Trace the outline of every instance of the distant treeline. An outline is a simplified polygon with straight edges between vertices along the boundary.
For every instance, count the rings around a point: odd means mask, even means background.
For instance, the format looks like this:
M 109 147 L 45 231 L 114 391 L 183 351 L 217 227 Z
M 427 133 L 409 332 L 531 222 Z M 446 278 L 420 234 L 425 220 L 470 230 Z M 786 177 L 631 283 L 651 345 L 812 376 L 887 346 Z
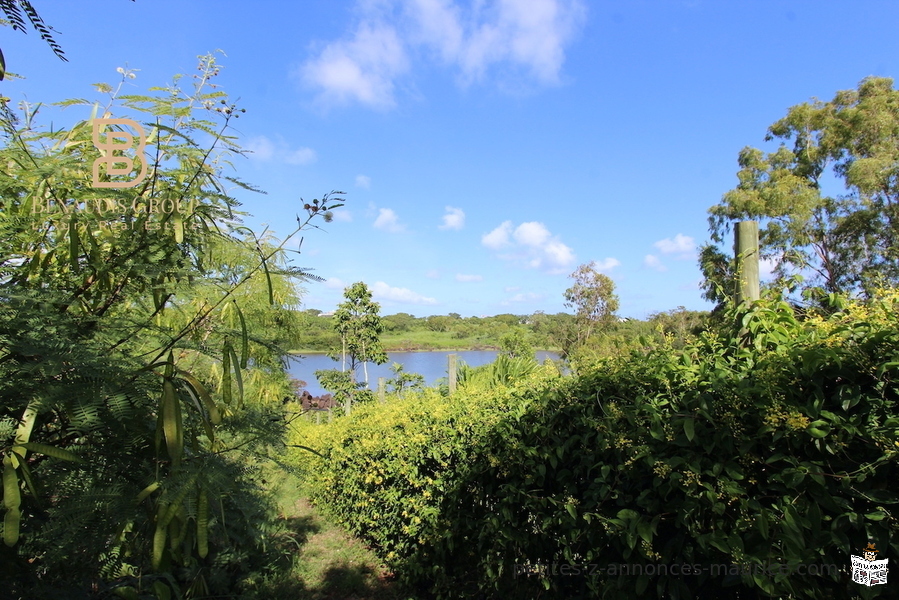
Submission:
M 457 313 L 419 317 L 403 312 L 381 317 L 383 332 L 381 337 L 385 350 L 407 350 L 449 348 L 499 348 L 503 337 L 516 332 L 522 334 L 533 349 L 563 351 L 575 325 L 575 316 L 564 312 L 549 314 L 539 311 L 532 314 L 518 315 L 509 313 L 485 317 L 463 317 Z M 638 343 L 641 337 L 656 340 L 667 336 L 676 346 L 682 345 L 688 337 L 701 331 L 709 321 L 708 311 L 691 311 L 679 307 L 673 310 L 653 314 L 647 320 L 627 319 L 616 319 L 612 324 L 593 335 L 589 345 L 599 352 L 610 351 L 616 347 Z M 331 351 L 340 348 L 340 339 L 333 327 L 331 318 L 317 308 L 300 311 L 303 319 L 300 350 L 313 351 Z

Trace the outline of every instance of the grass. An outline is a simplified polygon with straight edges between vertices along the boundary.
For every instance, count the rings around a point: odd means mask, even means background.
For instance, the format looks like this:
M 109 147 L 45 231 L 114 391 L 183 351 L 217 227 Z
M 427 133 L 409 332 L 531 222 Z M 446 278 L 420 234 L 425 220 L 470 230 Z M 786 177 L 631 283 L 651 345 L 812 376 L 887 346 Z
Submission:
M 484 336 L 458 337 L 452 332 L 439 332 L 423 330 L 392 333 L 385 333 L 381 335 L 381 345 L 387 351 L 441 350 L 491 350 L 499 348 L 498 341 Z
M 284 472 L 283 477 L 273 491 L 284 520 L 297 548 L 290 576 L 267 586 L 263 596 L 268 600 L 413 600 L 415 598 L 403 592 L 395 581 L 393 575 L 377 558 L 373 551 L 340 527 L 330 522 L 304 497 L 299 479 Z

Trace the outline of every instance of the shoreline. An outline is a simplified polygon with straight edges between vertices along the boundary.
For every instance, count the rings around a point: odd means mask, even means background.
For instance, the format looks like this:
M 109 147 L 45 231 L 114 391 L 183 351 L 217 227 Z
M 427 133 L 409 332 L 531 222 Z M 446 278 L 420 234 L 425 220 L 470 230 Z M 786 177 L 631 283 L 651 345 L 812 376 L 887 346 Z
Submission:
M 495 346 L 484 346 L 480 347 L 450 348 L 396 348 L 384 349 L 384 353 L 402 353 L 425 352 L 456 352 L 479 351 L 500 351 L 501 349 Z M 287 354 L 296 355 L 327 355 L 329 351 L 317 350 L 289 350 Z M 559 349 L 538 349 L 534 352 L 541 352 L 560 353 Z

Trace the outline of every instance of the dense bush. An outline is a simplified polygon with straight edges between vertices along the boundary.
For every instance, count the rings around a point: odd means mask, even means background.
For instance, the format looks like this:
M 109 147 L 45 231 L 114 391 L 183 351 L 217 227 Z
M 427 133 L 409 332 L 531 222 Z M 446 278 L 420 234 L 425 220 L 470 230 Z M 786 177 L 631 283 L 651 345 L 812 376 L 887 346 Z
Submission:
M 16 112 L 0 98 L 0 387 L 0 458 L 3 482 L 0 509 L 0 596 L 15 598 L 166 598 L 234 597 L 255 591 L 282 561 L 275 540 L 279 529 L 273 504 L 263 494 L 259 461 L 274 447 L 282 447 L 288 420 L 282 400 L 291 390 L 282 359 L 296 341 L 299 283 L 310 278 L 289 263 L 283 246 L 267 231 L 259 235 L 241 225 L 238 201 L 225 193 L 226 186 L 253 187 L 224 173 L 227 156 L 241 151 L 227 132 L 238 111 L 209 80 L 219 72 L 213 56 L 202 57 L 192 86 L 153 88 L 153 96 L 120 96 L 111 85 L 95 84 L 111 97 L 105 109 L 81 99 L 62 102 L 87 117 L 68 128 L 39 128 L 35 108 L 25 103 Z M 156 148 L 144 156 L 147 178 L 141 185 L 112 191 L 93 187 L 91 168 L 101 151 L 92 144 L 94 117 L 114 113 L 152 120 L 141 125 Z M 294 236 L 316 218 L 328 218 L 327 195 L 298 224 Z
M 527 597 L 684 598 L 771 597 L 813 598 L 895 596 L 895 585 L 865 588 L 849 581 L 849 557 L 873 540 L 884 557 L 899 557 L 899 529 L 894 511 L 899 499 L 899 420 L 896 416 L 899 357 L 899 295 L 892 293 L 868 304 L 853 303 L 830 316 L 797 320 L 790 306 L 776 299 L 760 301 L 742 319 L 749 334 L 741 343 L 706 334 L 679 350 L 664 347 L 601 361 L 572 379 L 539 372 L 513 388 L 465 389 L 446 400 L 432 394 L 371 406 L 333 424 L 299 432 L 324 458 L 305 458 L 317 501 L 381 549 L 385 557 L 404 578 L 442 597 L 504 596 Z M 631 576 L 581 568 L 587 563 L 603 568 L 617 564 L 738 564 L 733 574 Z M 741 566 L 766 564 L 836 566 L 841 570 L 821 575 L 746 572 Z

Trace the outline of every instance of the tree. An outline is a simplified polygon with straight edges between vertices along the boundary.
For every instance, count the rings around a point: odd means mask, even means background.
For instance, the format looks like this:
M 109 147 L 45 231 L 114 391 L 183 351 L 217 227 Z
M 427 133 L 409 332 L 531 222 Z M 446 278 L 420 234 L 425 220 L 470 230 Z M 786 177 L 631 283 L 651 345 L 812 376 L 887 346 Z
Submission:
M 411 314 L 403 312 L 382 317 L 382 323 L 386 331 L 395 332 L 403 332 L 411 330 L 417 323 L 417 319 Z
M 395 361 L 391 366 L 391 370 L 394 374 L 393 378 L 386 380 L 386 384 L 392 386 L 392 392 L 401 396 L 406 389 L 415 390 L 419 390 L 423 389 L 425 382 L 424 376 L 420 374 L 405 372 L 403 365 Z
M 355 382 L 355 371 L 358 364 L 363 366 L 366 386 L 368 382 L 367 362 L 382 364 L 389 359 L 381 346 L 379 337 L 382 330 L 381 319 L 379 315 L 380 304 L 372 301 L 372 293 L 364 282 L 357 282 L 344 290 L 345 301 L 339 305 L 334 315 L 334 327 L 340 336 L 342 369 L 346 370 L 347 356 L 350 360 L 350 370 L 352 381 Z M 332 358 L 337 359 L 336 353 Z
M 575 330 L 563 348 L 563 353 L 568 355 L 573 348 L 582 346 L 597 328 L 607 327 L 613 323 L 619 306 L 619 300 L 614 293 L 615 285 L 611 278 L 597 271 L 595 261 L 581 265 L 569 276 L 575 283 L 564 292 L 565 306 L 575 309 Z
M 527 330 L 522 327 L 516 327 L 505 334 L 499 339 L 501 351 L 505 354 L 512 358 L 523 358 L 535 360 L 535 353 L 534 348 Z
M 899 92 L 893 89 L 893 79 L 872 77 L 864 79 L 855 90 L 839 91 L 830 102 L 804 103 L 790 108 L 785 117 L 769 127 L 766 141 L 781 140 L 779 147 L 769 154 L 748 146 L 739 153 L 739 186 L 726 193 L 719 204 L 711 208 L 709 221 L 713 242 L 721 243 L 734 222 L 747 219 L 760 220 L 760 256 L 774 261 L 779 285 L 800 274 L 809 276 L 805 289 L 817 288 L 827 292 L 860 292 L 867 296 L 876 286 L 899 281 Z M 717 260 L 706 260 L 707 296 L 714 295 L 712 273 L 728 270 L 719 253 Z M 844 185 L 845 194 L 827 181 L 834 177 Z
M 282 363 L 298 330 L 299 282 L 310 279 L 302 269 L 288 265 L 285 243 L 337 204 L 327 194 L 280 244 L 268 231 L 258 235 L 241 224 L 237 200 L 226 193 L 225 180 L 251 191 L 255 188 L 222 172 L 227 155 L 241 152 L 228 132 L 237 112 L 221 91 L 209 91 L 209 80 L 218 69 L 212 56 L 202 57 L 192 90 L 169 85 L 154 96 L 131 96 L 123 101 L 134 117 L 142 116 L 157 152 L 148 152 L 146 180 L 139 186 L 111 191 L 92 188 L 91 166 L 101 153 L 92 143 L 93 115 L 112 115 L 115 93 L 104 111 L 88 100 L 64 103 L 92 116 L 69 127 L 34 128 L 36 109 L 21 115 L 0 104 L 0 196 L 4 204 L 0 217 L 0 457 L 3 463 L 3 540 L 0 565 L 19 564 L 10 594 L 21 584 L 29 597 L 68 597 L 73 594 L 36 591 L 42 586 L 75 584 L 97 589 L 115 577 L 126 596 L 143 596 L 151 586 L 160 597 L 230 593 L 263 551 L 256 527 L 265 520 L 266 502 L 256 491 L 254 467 L 268 448 L 282 446 L 288 419 L 281 399 L 291 391 Z

